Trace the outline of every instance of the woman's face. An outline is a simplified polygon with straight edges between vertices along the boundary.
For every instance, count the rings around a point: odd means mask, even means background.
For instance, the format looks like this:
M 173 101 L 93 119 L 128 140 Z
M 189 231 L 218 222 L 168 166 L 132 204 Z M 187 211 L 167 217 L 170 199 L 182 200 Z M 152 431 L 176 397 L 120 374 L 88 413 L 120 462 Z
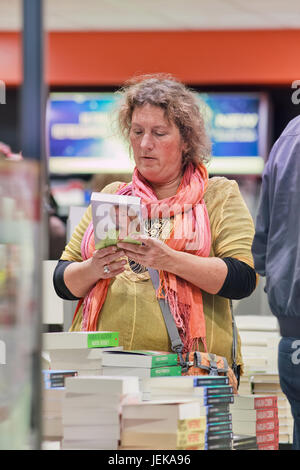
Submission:
M 134 155 L 136 166 L 140 173 L 150 182 L 160 184 L 167 183 L 181 177 L 182 167 L 182 153 L 185 147 L 178 128 L 174 123 L 168 121 L 162 108 L 148 104 L 146 104 L 140 107 L 136 107 L 133 112 L 130 133 L 130 140 Z

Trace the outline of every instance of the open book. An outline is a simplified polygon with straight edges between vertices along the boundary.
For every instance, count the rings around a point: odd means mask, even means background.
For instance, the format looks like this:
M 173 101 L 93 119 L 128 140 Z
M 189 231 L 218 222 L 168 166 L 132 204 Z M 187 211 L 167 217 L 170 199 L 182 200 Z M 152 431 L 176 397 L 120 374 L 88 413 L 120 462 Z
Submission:
M 94 230 L 95 248 L 100 249 L 112 245 L 116 245 L 118 240 L 130 243 L 140 244 L 140 242 L 132 238 L 132 235 L 139 235 L 143 234 L 142 227 L 141 207 L 140 198 L 131 196 L 101 193 L 93 192 L 91 197 L 92 217 Z

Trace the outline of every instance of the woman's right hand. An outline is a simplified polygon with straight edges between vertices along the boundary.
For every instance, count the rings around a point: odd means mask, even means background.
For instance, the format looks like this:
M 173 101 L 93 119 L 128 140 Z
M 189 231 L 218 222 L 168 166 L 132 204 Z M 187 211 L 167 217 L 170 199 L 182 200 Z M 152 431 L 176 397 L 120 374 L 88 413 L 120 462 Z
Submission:
M 95 284 L 95 283 L 101 279 L 107 279 L 112 278 L 124 271 L 124 267 L 127 262 L 127 258 L 120 259 L 120 257 L 125 256 L 124 250 L 119 249 L 115 246 L 111 246 L 94 251 L 92 257 L 84 261 L 70 263 L 66 268 L 64 272 L 64 281 L 67 287 L 73 295 L 79 298 L 85 296 L 91 287 L 92 288 Z M 110 272 L 104 272 L 107 271 L 106 266 Z
M 96 250 L 95 250 L 92 256 L 89 260 L 90 268 L 95 276 L 99 279 L 107 279 L 112 278 L 123 272 L 127 263 L 127 259 L 124 259 L 125 254 L 124 251 L 119 249 L 115 246 L 111 246 Z M 119 258 L 124 257 L 121 259 Z

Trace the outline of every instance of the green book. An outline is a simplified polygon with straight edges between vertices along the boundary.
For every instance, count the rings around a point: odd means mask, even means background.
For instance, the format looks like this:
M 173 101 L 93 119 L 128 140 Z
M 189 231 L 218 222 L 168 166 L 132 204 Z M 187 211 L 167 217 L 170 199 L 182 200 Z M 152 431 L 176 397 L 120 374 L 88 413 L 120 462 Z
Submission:
M 152 377 L 171 376 L 181 376 L 181 366 L 170 366 L 168 367 L 159 367 L 151 368 L 151 372 L 150 376 Z
M 151 368 L 141 367 L 129 367 L 107 366 L 103 365 L 102 370 L 103 376 L 136 376 L 141 379 L 148 378 L 168 377 L 175 376 L 181 376 L 181 366 L 167 366 Z
M 73 332 L 43 333 L 43 350 L 70 349 L 100 348 L 119 346 L 119 332 L 107 331 L 96 331 L 92 332 Z
M 102 365 L 104 366 L 127 367 L 155 368 L 160 368 L 166 366 L 177 366 L 178 362 L 177 354 L 173 353 L 159 351 L 141 350 L 137 350 L 127 351 L 121 350 L 123 351 L 108 351 L 103 354 Z

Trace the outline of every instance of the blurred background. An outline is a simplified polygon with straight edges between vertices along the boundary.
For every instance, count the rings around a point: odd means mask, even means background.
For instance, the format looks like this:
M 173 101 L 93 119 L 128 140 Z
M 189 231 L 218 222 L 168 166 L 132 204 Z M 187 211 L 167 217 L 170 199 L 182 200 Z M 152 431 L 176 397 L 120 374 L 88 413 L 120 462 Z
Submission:
M 213 144 L 212 159 L 208 167 L 210 176 L 221 175 L 237 181 L 254 220 L 258 204 L 262 172 L 271 147 L 289 121 L 300 113 L 300 75 L 298 58 L 300 38 L 300 3 L 296 0 L 254 0 L 250 3 L 245 0 L 153 0 L 149 2 L 145 0 L 0 0 L 0 143 L 0 195 L 0 288 L 2 296 L 0 303 L 0 374 L 6 384 L 18 384 L 14 394 L 0 396 L 0 406 L 5 415 L 21 389 L 26 391 L 16 410 L 14 420 L 0 424 L 0 447 L 8 446 L 19 415 L 30 409 L 33 391 L 28 381 L 34 360 L 39 367 L 40 331 L 67 330 L 72 316 L 71 302 L 67 307 L 53 295 L 51 281 L 51 271 L 83 209 L 87 206 L 92 191 L 101 189 L 112 180 L 130 181 L 133 166 L 125 143 L 120 140 L 116 129 L 114 112 L 118 99 L 115 92 L 134 75 L 162 72 L 171 74 L 191 87 L 198 94 Z M 236 315 L 271 315 L 263 291 L 264 281 L 260 281 L 258 288 L 251 298 L 234 304 Z M 25 424 L 14 437 L 13 447 L 24 444 Z M 33 430 L 38 428 L 37 410 L 29 413 Z M 23 350 L 16 352 L 15 345 L 24 336 Z M 29 446 L 38 446 L 39 439 L 35 436 Z M 2 366 L 10 357 L 12 368 Z

